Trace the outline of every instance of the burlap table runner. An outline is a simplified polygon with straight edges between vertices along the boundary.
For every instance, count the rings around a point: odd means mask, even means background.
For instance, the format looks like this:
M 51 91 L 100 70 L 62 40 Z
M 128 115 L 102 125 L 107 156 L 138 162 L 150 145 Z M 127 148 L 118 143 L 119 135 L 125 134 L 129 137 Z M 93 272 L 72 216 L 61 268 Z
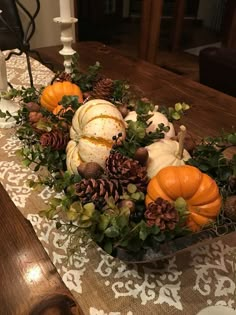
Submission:
M 15 204 L 23 214 L 32 224 L 38 237 L 61 276 L 65 284 L 71 291 L 86 315 L 130 315 L 153 314 L 184 314 L 188 315 L 195 314 L 204 307 L 217 304 L 235 306 L 234 295 L 235 288 L 234 271 L 235 259 L 232 254 L 232 250 L 236 247 L 236 234 L 232 233 L 202 246 L 196 246 L 190 250 L 186 250 L 161 263 L 143 264 L 127 264 L 106 254 L 99 247 L 87 248 L 83 247 L 82 254 L 68 261 L 66 251 L 66 236 L 56 230 L 54 224 L 38 216 L 39 211 L 45 209 L 49 200 L 54 193 L 47 187 L 39 191 L 31 190 L 26 183 L 31 179 L 36 179 L 36 174 L 30 169 L 24 167 L 16 154 L 16 150 L 20 148 L 20 142 L 14 137 L 15 129 L 0 129 L 0 180 Z M 25 57 L 12 57 L 7 64 L 8 79 L 16 87 L 28 85 L 28 78 L 26 68 Z M 33 59 L 32 64 L 34 80 L 36 85 L 46 85 L 53 76 L 52 72 Z

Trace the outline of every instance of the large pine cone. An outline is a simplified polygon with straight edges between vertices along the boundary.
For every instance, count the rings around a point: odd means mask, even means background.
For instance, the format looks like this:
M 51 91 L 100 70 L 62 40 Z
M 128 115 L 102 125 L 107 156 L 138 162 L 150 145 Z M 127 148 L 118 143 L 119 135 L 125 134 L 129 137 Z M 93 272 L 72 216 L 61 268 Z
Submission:
M 52 150 L 64 150 L 66 147 L 69 140 L 69 134 L 65 133 L 65 131 L 59 130 L 53 130 L 50 132 L 46 132 L 41 135 L 40 140 L 40 144 L 44 147 L 48 146 L 51 147 Z
M 106 170 L 109 177 L 109 178 L 113 178 L 118 180 L 123 184 L 121 185 L 126 186 L 130 183 L 135 184 L 139 190 L 145 192 L 148 180 L 147 175 L 147 171 L 146 167 L 141 165 L 137 160 L 134 160 L 125 156 L 120 153 L 112 150 L 109 156 L 106 161 Z
M 80 199 L 80 201 L 84 204 L 89 202 L 93 202 L 97 207 L 102 207 L 106 204 L 106 200 L 110 197 L 113 197 L 116 202 L 119 198 L 119 196 L 123 194 L 122 188 L 118 181 L 114 180 L 102 179 L 95 179 L 92 178 L 88 179 L 83 179 L 78 183 L 75 184 L 75 190 L 77 195 Z
M 114 89 L 114 84 L 112 79 L 106 78 L 102 78 L 104 79 L 100 79 L 95 85 L 93 89 L 92 96 L 95 98 L 107 100 L 109 100 L 112 96 Z
M 150 226 L 156 225 L 163 231 L 167 229 L 169 230 L 173 230 L 178 222 L 179 220 L 179 216 L 178 212 L 174 206 L 169 202 L 161 198 L 157 198 L 156 202 L 152 202 L 148 205 L 147 209 L 144 214 L 147 224 Z

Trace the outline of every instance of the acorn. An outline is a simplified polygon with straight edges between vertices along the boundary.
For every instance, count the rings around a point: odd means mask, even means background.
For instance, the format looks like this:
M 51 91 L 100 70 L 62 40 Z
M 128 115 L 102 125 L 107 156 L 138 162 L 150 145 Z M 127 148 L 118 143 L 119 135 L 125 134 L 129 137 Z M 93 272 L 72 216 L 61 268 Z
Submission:
M 224 205 L 224 214 L 233 221 L 236 222 L 236 195 L 232 195 L 232 196 L 227 197 Z
M 34 102 L 29 102 L 25 104 L 25 107 L 31 112 L 39 112 L 40 108 L 40 105 Z
M 103 169 L 98 163 L 94 162 L 90 162 L 86 163 L 81 163 L 77 168 L 78 173 L 84 178 L 87 179 L 92 178 L 96 179 L 100 177 L 102 175 L 103 171 Z
M 123 118 L 125 118 L 128 114 L 129 111 L 126 105 L 124 104 L 119 104 L 117 107 L 117 108 L 120 112 Z
M 191 154 L 194 150 L 195 149 L 197 144 L 196 141 L 196 140 L 191 133 L 187 132 L 185 139 L 184 144 L 185 149 Z
M 134 155 L 134 159 L 138 161 L 140 164 L 144 166 L 147 162 L 149 155 L 148 150 L 144 147 L 139 147 L 136 151 Z
M 36 123 L 43 118 L 43 117 L 42 113 L 33 111 L 29 113 L 29 122 L 32 123 Z
M 70 126 L 66 121 L 60 120 L 58 126 L 67 131 L 68 130 L 70 129 Z
M 134 201 L 127 199 L 123 199 L 123 200 L 119 202 L 118 206 L 119 208 L 126 207 L 130 209 L 130 212 L 134 212 L 135 210 L 135 205 Z

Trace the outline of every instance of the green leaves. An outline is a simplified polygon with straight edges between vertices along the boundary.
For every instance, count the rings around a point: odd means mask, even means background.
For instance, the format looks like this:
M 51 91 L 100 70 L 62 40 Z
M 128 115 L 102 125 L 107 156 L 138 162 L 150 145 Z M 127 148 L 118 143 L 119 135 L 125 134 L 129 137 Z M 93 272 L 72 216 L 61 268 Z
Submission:
M 21 127 L 17 130 L 17 135 L 20 140 L 22 139 L 23 148 L 20 150 L 20 154 L 23 159 L 23 165 L 28 166 L 26 167 L 32 166 L 35 171 L 38 171 L 42 167 L 46 166 L 49 173 L 53 173 L 62 172 L 66 169 L 66 154 L 64 150 L 60 150 L 58 151 L 52 150 L 50 146 L 46 147 L 41 147 L 39 140 L 39 134 L 35 133 L 33 129 L 27 126 L 23 127 L 25 128 Z
M 142 221 L 140 226 L 139 237 L 141 240 L 145 241 L 149 235 L 158 235 L 160 232 L 160 228 L 158 226 L 154 225 L 151 227 L 147 226 L 147 224 L 143 221 Z
M 174 107 L 170 107 L 160 106 L 159 111 L 165 115 L 171 123 L 172 122 L 176 120 L 180 120 L 185 113 L 186 111 L 190 109 L 190 106 L 184 102 L 182 103 L 179 102 L 175 104 Z
M 147 121 L 150 117 L 149 112 L 152 112 L 154 109 L 154 104 L 148 101 L 144 100 L 137 100 L 136 104 L 136 108 L 135 109 L 137 113 L 138 116 L 141 116 L 138 118 L 145 116 L 145 117 L 144 121 Z
M 104 232 L 105 236 L 109 237 L 110 238 L 115 238 L 119 236 L 120 234 L 120 232 L 117 226 L 111 226 L 107 228 Z
M 129 90 L 130 86 L 125 82 L 121 80 L 114 80 L 113 83 L 114 84 L 113 91 L 112 100 L 115 104 L 117 102 L 126 103 L 129 97 L 130 92 Z
M 76 96 L 70 95 L 72 96 L 63 96 L 62 100 L 58 103 L 62 105 L 63 105 L 64 108 L 71 108 L 75 111 L 83 104 L 80 104 L 78 100 L 78 96 Z
M 232 133 L 227 136 L 227 141 L 231 144 L 235 146 L 236 144 L 236 133 Z
M 31 160 L 27 159 L 23 159 L 25 160 L 22 160 L 22 164 L 26 167 L 27 167 L 31 164 Z
M 149 125 L 148 120 L 154 115 L 149 113 L 154 110 L 154 105 L 148 101 L 138 100 L 136 103 L 137 121 L 130 121 L 132 120 L 127 121 L 126 135 L 126 139 L 121 143 L 123 144 L 115 149 L 126 156 L 133 158 L 136 151 L 139 147 L 144 147 L 150 144 L 159 139 L 164 138 L 164 132 L 167 132 L 169 129 L 169 127 L 163 124 L 159 124 L 155 131 L 151 132 L 146 132 Z
M 113 249 L 113 245 L 111 240 L 106 240 L 106 242 L 104 244 L 103 248 L 108 254 L 112 254 Z
M 79 66 L 79 55 L 77 54 L 76 53 L 73 57 L 72 70 L 72 76 L 73 82 L 79 86 L 83 92 L 89 91 L 92 89 L 93 85 L 97 79 L 99 73 L 101 69 L 101 66 L 99 62 L 97 62 L 93 65 L 89 67 L 87 71 L 84 73 L 80 71 Z
M 99 219 L 98 226 L 98 230 L 101 231 L 105 231 L 107 228 L 110 222 L 110 216 L 109 216 L 105 214 L 101 214 Z
M 20 89 L 18 89 L 12 88 L 6 92 L 2 93 L 1 92 L 1 97 L 8 100 L 18 97 L 20 98 L 22 102 L 26 103 L 31 102 L 38 102 L 41 91 L 43 88 L 42 86 L 38 91 L 35 87 L 31 87 L 27 88 L 23 87 Z
M 3 113 L 0 109 L 0 118 L 4 118 L 8 115 L 4 112 Z
M 138 120 L 136 121 L 128 121 L 127 137 L 128 136 L 130 138 L 135 137 L 136 141 L 144 139 L 144 138 L 146 134 L 146 124 L 143 122 Z
M 228 147 L 233 146 L 236 140 L 236 133 L 230 133 L 228 134 L 223 134 L 218 137 L 208 137 L 202 140 L 201 144 L 197 145 L 192 155 L 191 159 L 187 161 L 187 164 L 194 166 L 198 168 L 203 172 L 215 179 L 219 187 L 222 188 L 226 185 L 231 175 L 235 175 L 236 165 L 236 154 L 233 155 L 232 159 L 228 159 L 224 156 L 224 152 Z

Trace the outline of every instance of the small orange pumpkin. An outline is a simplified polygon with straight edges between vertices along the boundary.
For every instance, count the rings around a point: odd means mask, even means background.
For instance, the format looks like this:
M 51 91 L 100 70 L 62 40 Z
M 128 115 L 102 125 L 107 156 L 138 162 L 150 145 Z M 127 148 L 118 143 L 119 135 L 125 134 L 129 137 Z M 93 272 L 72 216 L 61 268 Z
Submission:
M 72 83 L 68 81 L 65 81 L 61 82 L 55 82 L 51 85 L 49 85 L 45 87 L 42 93 L 40 100 L 41 105 L 49 111 L 54 113 L 56 115 L 62 108 L 62 106 L 58 104 L 62 99 L 64 95 L 74 95 L 78 96 L 78 98 L 79 102 L 83 103 L 83 95 L 81 89 L 77 85 Z
M 198 231 L 215 220 L 220 211 L 222 202 L 218 187 L 215 181 L 209 176 L 203 173 L 196 167 L 185 165 L 180 166 L 168 166 L 160 170 L 150 181 L 147 187 L 146 205 L 160 197 L 171 202 L 175 202 L 177 198 L 181 197 L 185 200 L 187 208 L 190 214 L 189 215 L 186 223 L 189 228 L 194 232 Z

